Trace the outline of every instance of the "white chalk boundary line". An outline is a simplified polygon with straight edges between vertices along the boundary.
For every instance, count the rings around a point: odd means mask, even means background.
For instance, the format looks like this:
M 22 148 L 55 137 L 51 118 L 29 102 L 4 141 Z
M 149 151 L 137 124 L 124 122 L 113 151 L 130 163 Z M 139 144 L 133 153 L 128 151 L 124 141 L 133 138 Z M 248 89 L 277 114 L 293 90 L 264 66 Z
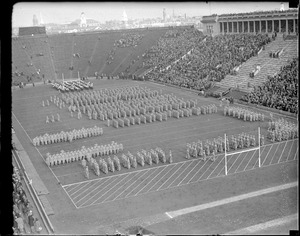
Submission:
M 218 206 L 235 202 L 250 198 L 255 197 L 262 195 L 267 194 L 278 191 L 298 186 L 298 182 L 293 182 L 291 183 L 290 183 L 273 187 L 248 193 L 240 195 L 233 197 L 227 198 L 220 200 L 200 205 L 181 209 L 176 211 L 166 212 L 167 215 L 171 218 L 194 212 L 211 208 Z
M 241 235 L 252 234 L 258 231 L 264 230 L 269 228 L 278 226 L 289 223 L 296 220 L 298 221 L 298 214 L 299 213 L 287 216 L 273 220 L 262 223 L 245 228 L 229 232 L 223 235 Z M 288 235 L 288 232 L 287 233 Z

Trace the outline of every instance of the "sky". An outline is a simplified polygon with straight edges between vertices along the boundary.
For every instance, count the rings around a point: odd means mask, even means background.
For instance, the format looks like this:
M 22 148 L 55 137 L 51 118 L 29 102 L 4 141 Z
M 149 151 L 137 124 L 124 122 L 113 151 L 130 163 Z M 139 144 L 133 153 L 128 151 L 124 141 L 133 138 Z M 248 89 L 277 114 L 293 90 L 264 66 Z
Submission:
M 81 13 L 84 12 L 87 19 L 93 19 L 102 23 L 109 20 L 122 20 L 123 11 L 125 10 L 128 17 L 128 19 L 137 19 L 162 17 L 163 8 L 165 8 L 167 15 L 172 15 L 174 10 L 175 15 L 181 15 L 185 14 L 188 16 L 201 16 L 214 14 L 235 13 L 239 13 L 256 11 L 279 10 L 280 6 L 280 2 L 196 2 L 98 2 L 100 3 L 92 2 L 53 2 L 46 3 L 48 2 L 22 2 L 14 5 L 12 15 L 12 27 L 19 27 L 32 26 L 33 22 L 33 15 L 36 15 L 39 21 L 41 15 L 44 23 L 64 23 L 73 21 L 80 18 Z M 286 10 L 288 8 L 288 2 L 283 2 Z

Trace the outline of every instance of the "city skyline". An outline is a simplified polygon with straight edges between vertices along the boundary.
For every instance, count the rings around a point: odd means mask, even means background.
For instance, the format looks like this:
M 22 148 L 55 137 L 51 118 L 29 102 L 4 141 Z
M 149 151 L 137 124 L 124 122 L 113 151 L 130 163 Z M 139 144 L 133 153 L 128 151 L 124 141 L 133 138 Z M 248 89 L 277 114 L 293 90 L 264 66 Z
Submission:
M 105 21 L 116 20 L 122 20 L 124 11 L 125 11 L 129 19 L 163 18 L 163 10 L 165 7 L 167 15 L 172 16 L 174 11 L 174 15 L 182 15 L 186 14 L 187 17 L 200 16 L 215 14 L 238 13 L 258 11 L 276 10 L 280 10 L 280 2 L 242 2 L 237 4 L 236 2 L 161 2 L 163 3 L 155 2 L 121 2 L 83 3 L 73 2 L 51 3 L 18 3 L 13 6 L 12 21 L 12 27 L 21 27 L 32 26 L 33 15 L 36 15 L 40 23 L 41 16 L 44 23 L 55 23 L 60 24 L 70 22 L 80 18 L 81 13 L 84 12 L 87 19 L 92 19 L 104 23 Z M 289 7 L 287 2 L 283 2 L 285 10 Z

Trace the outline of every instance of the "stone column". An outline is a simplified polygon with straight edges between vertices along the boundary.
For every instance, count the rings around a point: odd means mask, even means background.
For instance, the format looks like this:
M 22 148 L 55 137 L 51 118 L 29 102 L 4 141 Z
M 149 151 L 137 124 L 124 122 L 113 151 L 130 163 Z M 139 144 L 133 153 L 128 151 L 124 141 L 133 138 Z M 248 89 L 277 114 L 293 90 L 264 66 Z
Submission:
M 227 33 L 229 33 L 229 24 L 227 20 Z
M 242 33 L 244 33 L 244 21 L 242 21 Z
M 272 20 L 272 32 L 274 32 L 274 20 Z
M 279 19 L 279 33 L 281 33 L 281 19 Z
M 260 26 L 259 31 L 261 34 L 262 30 L 262 21 L 260 19 L 259 24 L 259 28 Z
M 239 33 L 239 21 L 237 21 L 237 33 Z
M 248 33 L 250 33 L 250 22 L 248 20 Z
M 268 33 L 268 21 L 266 19 L 266 25 L 265 23 L 266 27 L 266 33 Z
M 285 31 L 287 35 L 288 32 L 288 20 L 286 18 L 286 27 L 285 25 L 286 30 Z
M 297 32 L 296 31 L 296 25 L 295 27 L 296 23 L 296 20 L 293 20 L 293 33 Z

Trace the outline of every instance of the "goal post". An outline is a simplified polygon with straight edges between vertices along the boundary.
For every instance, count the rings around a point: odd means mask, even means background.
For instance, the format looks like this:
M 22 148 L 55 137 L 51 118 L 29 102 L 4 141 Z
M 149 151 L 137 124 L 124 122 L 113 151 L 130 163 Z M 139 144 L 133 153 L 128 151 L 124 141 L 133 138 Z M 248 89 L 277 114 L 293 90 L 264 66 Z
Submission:
M 225 162 L 224 168 L 225 170 L 225 175 L 228 175 L 228 156 L 234 155 L 236 154 L 240 154 L 246 152 L 255 151 L 253 150 L 258 150 L 258 167 L 261 167 L 261 141 L 260 136 L 261 138 L 260 131 L 260 127 L 258 127 L 257 134 L 258 141 L 256 142 L 257 146 L 255 145 L 254 147 L 248 148 L 244 148 L 241 150 L 235 151 L 231 151 L 233 152 L 228 153 L 229 150 L 227 150 L 226 141 L 227 143 L 227 137 L 226 133 L 224 134 L 225 146 L 225 158 L 224 156 Z

